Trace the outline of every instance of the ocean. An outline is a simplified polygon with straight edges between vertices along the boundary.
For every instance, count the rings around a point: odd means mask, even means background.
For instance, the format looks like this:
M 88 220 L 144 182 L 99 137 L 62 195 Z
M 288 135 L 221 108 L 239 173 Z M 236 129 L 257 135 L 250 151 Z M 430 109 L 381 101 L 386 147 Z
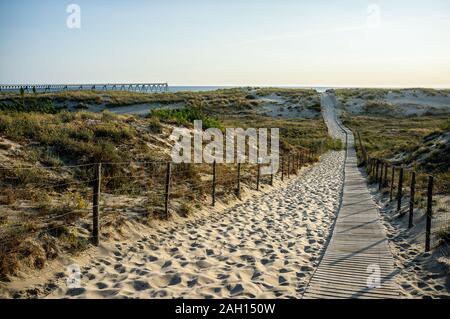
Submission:
M 183 92 L 181 91 L 199 92 L 212 91 L 220 89 L 243 88 L 250 87 L 248 86 L 170 86 L 169 84 L 168 89 L 169 92 Z M 297 86 L 263 86 L 265 87 L 288 88 L 303 88 L 314 89 L 320 92 L 324 92 L 331 87 L 319 87 Z M 66 90 L 80 90 L 79 85 L 68 85 Z M 15 92 L 19 91 L 19 88 L 10 89 L 8 88 L 6 89 L 4 88 L 0 90 L 6 92 Z M 64 90 L 61 86 L 60 88 L 52 88 L 49 92 L 56 92 Z M 113 90 L 113 85 L 107 85 L 105 90 Z M 37 88 L 36 91 L 39 92 L 44 92 L 46 88 Z M 26 91 L 31 93 L 33 85 L 28 85 L 28 91 Z M 103 90 L 104 88 L 98 85 L 96 90 Z M 82 90 L 88 90 L 92 87 L 86 86 Z M 149 91 L 145 93 L 153 93 L 156 91 Z M 25 87 L 27 85 L 22 85 Z

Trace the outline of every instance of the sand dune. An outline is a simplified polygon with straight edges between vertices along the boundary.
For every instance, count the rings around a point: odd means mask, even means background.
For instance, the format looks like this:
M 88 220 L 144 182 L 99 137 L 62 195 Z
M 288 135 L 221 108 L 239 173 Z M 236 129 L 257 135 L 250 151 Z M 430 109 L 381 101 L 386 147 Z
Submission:
M 47 298 L 179 298 L 299 298 L 314 270 L 322 253 L 338 208 L 343 176 L 344 152 L 331 152 L 323 156 L 319 164 L 310 168 L 300 177 L 262 197 L 248 200 L 220 214 L 211 214 L 205 218 L 179 223 L 172 227 L 159 227 L 144 234 L 139 240 L 126 242 L 122 241 L 103 245 L 96 254 L 82 262 L 81 288 L 67 289 L 64 275 L 59 279 L 52 279 L 44 285 L 49 293 Z

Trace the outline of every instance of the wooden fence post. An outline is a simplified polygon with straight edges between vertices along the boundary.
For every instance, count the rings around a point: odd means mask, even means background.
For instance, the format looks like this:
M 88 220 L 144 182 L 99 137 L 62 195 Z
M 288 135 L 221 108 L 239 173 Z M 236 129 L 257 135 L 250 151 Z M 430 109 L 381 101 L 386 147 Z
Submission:
M 95 165 L 95 173 L 94 171 L 95 176 L 93 184 L 93 219 L 92 236 L 92 240 L 94 245 L 97 246 L 99 245 L 99 206 L 100 202 L 101 184 L 101 163 L 99 163 Z
M 388 185 L 388 175 L 387 177 L 388 171 L 388 166 L 389 166 L 387 162 L 386 161 L 384 168 L 385 172 L 384 170 L 384 176 L 383 185 L 389 186 Z
M 260 164 L 258 160 L 257 169 L 257 181 L 256 190 L 259 191 L 260 183 Z
M 274 175 L 273 172 L 273 168 L 271 168 L 270 184 L 270 186 L 273 186 Z
M 426 252 L 430 251 L 431 247 L 431 231 L 432 211 L 433 190 L 433 185 L 434 179 L 433 181 L 433 176 L 429 176 L 428 183 L 427 198 L 427 202 L 426 223 L 426 235 L 425 250 Z
M 378 180 L 378 171 L 380 168 L 380 161 L 381 160 L 377 159 L 377 164 L 375 176 L 375 184 Z
M 404 168 L 402 167 L 400 168 L 399 179 L 397 197 L 397 211 L 400 211 L 401 209 L 402 200 L 403 192 L 403 188 L 402 190 L 403 184 L 403 178 Z
M 238 163 L 237 176 L 237 191 L 236 189 L 237 197 L 240 198 L 241 196 L 241 188 L 240 184 L 241 172 L 241 163 Z
M 384 167 L 385 163 L 383 162 L 381 162 L 380 176 L 379 181 L 379 191 L 383 190 L 382 189 L 383 177 Z
M 213 173 L 212 190 L 212 206 L 215 206 L 216 200 L 216 160 L 214 160 L 213 165 Z
M 372 176 L 373 178 L 375 176 L 376 166 L 376 164 L 377 160 L 375 159 L 373 159 L 373 163 Z
M 285 160 L 283 155 L 281 158 L 281 162 L 282 160 L 281 165 L 282 163 L 281 167 L 281 174 L 282 172 L 281 180 L 284 181 L 284 164 Z
M 395 178 L 395 167 L 396 166 L 392 165 L 391 181 L 390 190 L 390 199 L 391 203 L 393 199 L 393 194 Z
M 169 215 L 169 206 L 170 188 L 171 170 L 171 164 L 169 161 L 167 164 L 166 174 L 165 189 L 165 211 L 164 209 L 165 214 L 165 218 L 168 219 Z
M 370 176 L 373 177 L 375 172 L 375 165 L 376 167 L 375 162 L 377 160 L 373 159 L 372 159 L 371 170 Z
M 413 227 L 414 207 L 415 195 L 416 175 L 416 174 L 413 170 L 411 174 L 410 194 L 410 199 L 409 216 L 409 220 L 408 227 L 411 228 Z
M 288 159 L 287 168 L 287 176 L 289 180 L 290 177 L 290 170 L 291 156 L 292 155 L 288 154 L 287 159 Z
M 360 149 L 362 155 L 363 161 L 364 162 L 360 164 L 366 165 L 366 160 L 364 148 L 362 143 L 359 131 L 357 131 L 357 136 L 359 141 Z

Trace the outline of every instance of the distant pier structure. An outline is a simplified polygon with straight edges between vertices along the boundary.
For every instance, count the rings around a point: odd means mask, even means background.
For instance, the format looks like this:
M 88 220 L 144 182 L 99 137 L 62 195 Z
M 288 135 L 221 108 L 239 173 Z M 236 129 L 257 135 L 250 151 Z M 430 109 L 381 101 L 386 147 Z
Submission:
M 11 92 L 19 91 L 22 89 L 26 92 L 53 92 L 75 90 L 85 90 L 114 91 L 127 91 L 147 93 L 150 92 L 167 92 L 169 87 L 167 83 L 127 83 L 113 84 L 108 84 L 17 84 L 0 84 L 0 92 L 6 91 Z

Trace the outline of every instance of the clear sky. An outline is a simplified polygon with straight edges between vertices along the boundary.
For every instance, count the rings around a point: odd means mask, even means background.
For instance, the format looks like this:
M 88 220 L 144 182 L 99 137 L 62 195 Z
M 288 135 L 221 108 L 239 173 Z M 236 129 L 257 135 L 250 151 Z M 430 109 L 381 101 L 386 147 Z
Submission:
M 312 1 L 292 0 L 93 0 L 0 0 L 0 83 L 161 82 L 167 82 L 171 85 L 280 85 L 450 87 L 450 0 L 409 1 L 319 0 Z M 68 29 L 66 22 L 68 17 L 67 6 L 74 3 L 81 7 L 81 29 Z

